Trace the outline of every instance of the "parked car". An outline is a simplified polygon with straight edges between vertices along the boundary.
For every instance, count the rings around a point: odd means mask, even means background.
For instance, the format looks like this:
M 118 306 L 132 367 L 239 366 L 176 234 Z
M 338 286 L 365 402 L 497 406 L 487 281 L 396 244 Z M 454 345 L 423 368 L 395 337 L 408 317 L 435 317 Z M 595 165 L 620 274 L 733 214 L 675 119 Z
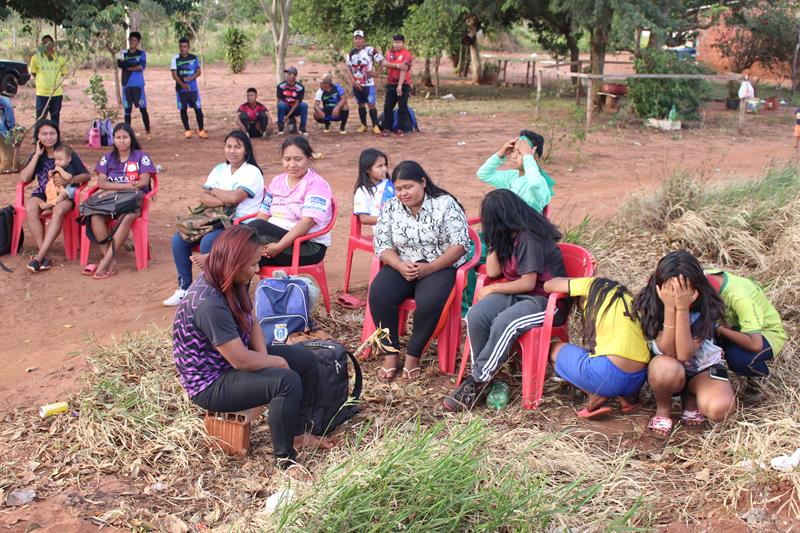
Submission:
M 31 79 L 31 75 L 25 62 L 9 60 L 0 60 L 0 91 L 11 96 L 16 95 L 19 85 L 25 85 Z

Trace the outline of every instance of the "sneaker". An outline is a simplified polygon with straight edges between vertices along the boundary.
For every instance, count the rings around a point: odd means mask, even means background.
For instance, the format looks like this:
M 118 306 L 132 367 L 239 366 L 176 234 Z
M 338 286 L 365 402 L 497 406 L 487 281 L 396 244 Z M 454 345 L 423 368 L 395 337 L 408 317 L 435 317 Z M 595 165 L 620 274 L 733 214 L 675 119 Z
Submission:
M 208 139 L 208 137 L 209 137 L 207 133 L 204 129 L 200 129 L 198 133 L 198 137 L 202 139 Z
M 285 135 L 285 131 L 283 129 L 279 129 L 278 131 L 278 135 L 282 136 Z
M 457 388 L 451 396 L 444 397 L 443 406 L 446 410 L 453 412 L 457 412 L 471 409 L 484 394 L 488 390 L 487 383 L 482 383 L 476 382 L 474 378 L 470 375 L 462 382 L 458 389 Z
M 174 306 L 178 306 L 186 295 L 187 291 L 182 289 L 177 289 L 169 298 L 163 301 L 163 305 L 171 307 Z
M 40 266 L 40 270 L 44 271 L 49 270 L 52 268 L 52 264 L 49 258 L 44 258 L 41 263 Z
M 37 273 L 41 271 L 41 266 L 39 262 L 35 259 L 32 259 L 26 266 L 27 269 L 34 273 Z
M 405 135 L 403 131 L 401 130 L 397 130 L 394 132 L 397 137 L 404 137 Z
M 362 124 L 357 128 L 357 132 L 360 133 L 364 133 L 368 131 L 368 130 L 367 126 Z
M 185 134 L 185 138 L 188 139 L 193 137 L 193 132 L 190 130 L 186 130 L 184 136 Z
M 347 133 L 348 132 L 344 129 L 340 129 L 339 132 L 342 135 L 346 135 Z
M 330 133 L 331 130 L 330 127 L 325 127 L 323 130 L 324 133 Z
M 301 130 L 301 134 L 305 137 L 308 137 L 309 135 L 309 133 L 307 131 Z
M 385 137 L 390 137 L 392 132 L 391 131 L 387 129 L 382 131 L 382 136 Z
M 372 129 L 373 133 L 377 135 L 380 135 L 382 132 L 381 128 L 379 126 L 375 125 L 374 125 Z

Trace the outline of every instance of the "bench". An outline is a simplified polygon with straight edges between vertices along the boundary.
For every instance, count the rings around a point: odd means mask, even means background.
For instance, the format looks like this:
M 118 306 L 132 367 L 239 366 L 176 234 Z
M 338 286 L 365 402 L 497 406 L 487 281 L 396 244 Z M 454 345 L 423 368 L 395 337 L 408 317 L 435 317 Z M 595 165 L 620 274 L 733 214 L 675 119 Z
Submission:
M 619 101 L 624 95 L 615 94 L 611 93 L 603 92 L 598 92 L 597 94 L 605 97 L 604 100 L 604 107 L 613 110 L 618 109 L 619 105 Z

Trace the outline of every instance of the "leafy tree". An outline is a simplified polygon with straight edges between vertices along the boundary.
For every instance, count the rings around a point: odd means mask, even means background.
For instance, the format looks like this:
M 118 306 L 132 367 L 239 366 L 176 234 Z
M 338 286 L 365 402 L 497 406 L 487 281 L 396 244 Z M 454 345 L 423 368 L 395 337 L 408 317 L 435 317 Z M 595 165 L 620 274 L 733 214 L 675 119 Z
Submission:
M 124 2 L 107 7 L 95 14 L 88 28 L 74 27 L 72 32 L 79 34 L 83 32 L 88 33 L 91 41 L 109 53 L 113 68 L 115 93 L 117 105 L 121 107 L 121 86 L 119 70 L 116 66 L 116 60 L 118 53 L 126 47 L 127 27 L 126 19 L 127 15 L 127 10 Z
M 226 62 L 233 73 L 239 73 L 244 71 L 246 66 L 246 57 L 249 39 L 246 33 L 238 27 L 233 26 L 229 26 L 223 36 L 223 42 L 225 50 L 225 54 Z
M 410 14 L 405 21 L 403 32 L 412 50 L 426 58 L 433 58 L 434 66 L 435 93 L 438 98 L 440 89 L 439 74 L 439 67 L 442 54 L 448 44 L 446 36 L 459 21 L 466 8 L 448 0 L 425 0 L 421 5 L 412 6 Z
M 284 71 L 286 55 L 288 47 L 289 31 L 289 24 L 292 5 L 292 0 L 259 0 L 262 9 L 273 37 L 276 74 L 276 79 L 281 80 L 285 77 Z

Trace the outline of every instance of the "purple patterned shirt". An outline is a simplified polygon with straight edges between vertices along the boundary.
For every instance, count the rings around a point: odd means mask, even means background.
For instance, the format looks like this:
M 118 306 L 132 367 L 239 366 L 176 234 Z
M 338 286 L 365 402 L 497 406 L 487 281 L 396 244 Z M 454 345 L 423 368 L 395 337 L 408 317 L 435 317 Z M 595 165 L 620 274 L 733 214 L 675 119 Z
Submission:
M 234 339 L 238 336 L 247 347 L 249 343 L 249 331 L 241 332 L 223 296 L 218 290 L 209 285 L 202 274 L 190 287 L 177 310 L 173 325 L 173 354 L 181 383 L 190 397 L 194 397 L 218 379 L 222 373 L 232 368 L 230 364 L 215 347 Z

